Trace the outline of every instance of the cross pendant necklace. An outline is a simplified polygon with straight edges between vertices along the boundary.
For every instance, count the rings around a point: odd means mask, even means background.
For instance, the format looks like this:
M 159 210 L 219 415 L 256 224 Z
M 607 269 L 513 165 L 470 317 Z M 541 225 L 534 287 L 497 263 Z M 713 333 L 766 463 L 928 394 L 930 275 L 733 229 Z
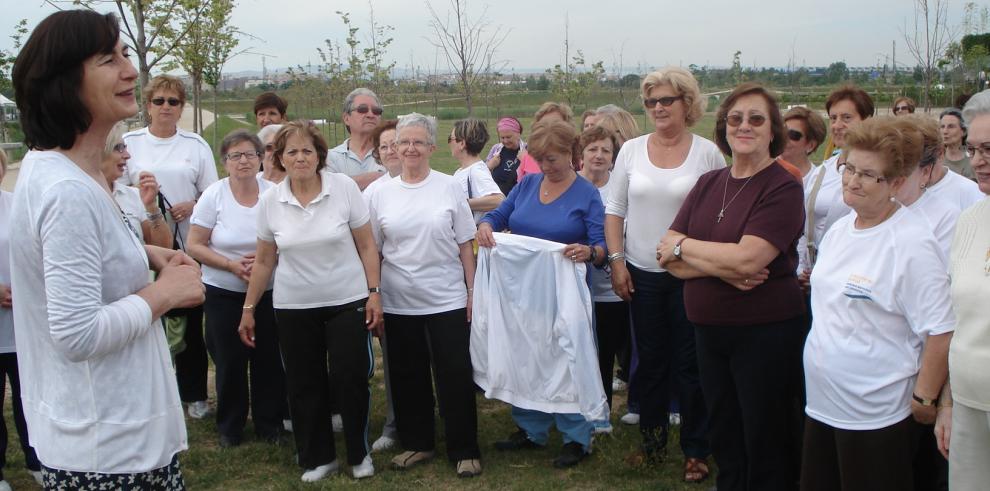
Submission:
M 724 218 L 724 208 L 722 208 L 719 212 L 717 216 L 717 223 L 720 223 L 721 219 Z
M 727 190 L 728 182 L 731 176 L 731 170 L 726 175 L 725 185 L 723 191 L 722 205 L 717 217 L 716 223 L 719 223 L 724 217 L 724 213 L 726 210 L 739 195 L 756 174 L 751 175 L 736 192 L 732 198 L 726 204 Z

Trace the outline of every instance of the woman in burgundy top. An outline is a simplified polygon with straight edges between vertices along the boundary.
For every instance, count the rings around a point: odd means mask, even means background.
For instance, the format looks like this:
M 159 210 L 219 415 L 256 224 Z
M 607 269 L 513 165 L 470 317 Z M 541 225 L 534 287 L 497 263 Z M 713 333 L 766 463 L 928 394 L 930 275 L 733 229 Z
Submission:
M 738 86 L 724 101 L 717 112 L 715 140 L 721 150 L 732 157 L 732 167 L 703 174 L 693 188 L 657 249 L 659 265 L 685 281 L 684 296 L 687 317 L 695 325 L 701 384 L 709 410 L 711 447 L 719 469 L 718 490 L 794 488 L 796 480 L 789 421 L 795 383 L 800 375 L 805 305 L 795 274 L 797 262 L 796 246 L 804 223 L 803 191 L 801 184 L 773 159 L 786 145 L 785 127 L 775 98 L 761 85 L 749 83 Z

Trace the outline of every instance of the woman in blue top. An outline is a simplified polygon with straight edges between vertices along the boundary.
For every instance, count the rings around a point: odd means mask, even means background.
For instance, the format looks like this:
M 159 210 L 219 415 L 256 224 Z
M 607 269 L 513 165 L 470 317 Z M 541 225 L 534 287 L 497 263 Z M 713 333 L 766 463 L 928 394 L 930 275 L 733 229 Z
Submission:
M 604 217 L 603 207 L 599 193 L 595 186 L 577 174 L 572 165 L 580 155 L 576 130 L 571 124 L 560 121 L 551 121 L 535 125 L 527 150 L 537 160 L 542 173 L 528 175 L 514 188 L 498 208 L 488 213 L 479 224 L 477 238 L 480 247 L 491 247 L 495 245 L 493 232 L 509 229 L 512 233 L 568 244 L 562 252 L 573 261 L 589 262 L 597 266 L 605 262 Z M 528 448 L 541 448 L 546 444 L 549 428 L 553 423 L 564 435 L 564 445 L 561 454 L 554 460 L 554 466 L 560 468 L 576 465 L 588 454 L 594 425 L 579 414 L 553 414 L 513 407 L 512 415 L 520 429 L 506 440 L 495 443 L 498 450 L 516 450 Z

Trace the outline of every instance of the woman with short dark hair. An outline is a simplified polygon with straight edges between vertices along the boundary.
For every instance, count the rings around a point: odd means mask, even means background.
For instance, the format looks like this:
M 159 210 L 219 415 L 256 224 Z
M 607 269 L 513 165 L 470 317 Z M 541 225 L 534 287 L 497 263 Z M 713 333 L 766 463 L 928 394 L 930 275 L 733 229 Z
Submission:
M 448 140 L 452 156 L 460 163 L 460 167 L 454 172 L 454 177 L 459 180 L 467 198 L 468 203 L 473 213 L 475 222 L 479 222 L 486 212 L 496 208 L 503 200 L 504 196 L 492 177 L 487 165 L 479 157 L 489 137 L 485 123 L 475 118 L 456 121 Z
M 34 29 L 14 63 L 12 79 L 26 143 L 31 150 L 23 161 L 12 213 L 11 257 L 12 288 L 24 302 L 18 303 L 14 316 L 25 417 L 32 431 L 31 443 L 40 458 L 45 488 L 56 488 L 70 482 L 78 488 L 119 488 L 130 486 L 169 490 L 184 489 L 176 455 L 187 447 L 185 424 L 164 332 L 158 319 L 169 309 L 199 305 L 204 297 L 197 264 L 183 253 L 143 244 L 112 199 L 100 166 L 103 146 L 113 125 L 138 113 L 133 87 L 138 74 L 128 58 L 128 49 L 120 38 L 117 17 L 84 10 L 68 10 L 51 14 Z M 149 285 L 148 266 L 160 273 Z
M 306 470 L 300 478 L 305 482 L 314 482 L 339 471 L 331 420 L 330 390 L 341 411 L 348 463 L 355 479 L 373 476 L 374 468 L 367 443 L 370 391 L 368 382 L 373 368 L 371 333 L 380 334 L 382 315 L 379 276 L 379 255 L 372 236 L 368 209 L 354 180 L 341 173 L 322 172 L 329 149 L 318 128 L 302 120 L 285 124 L 274 139 L 274 165 L 287 171 L 287 178 L 258 198 L 256 247 L 253 265 L 238 276 L 250 275 L 238 332 L 244 345 L 257 349 L 266 327 L 255 317 L 263 315 L 265 291 L 272 289 L 272 304 L 274 308 L 299 465 Z
M 285 399 L 285 378 L 279 353 L 270 283 L 255 307 L 255 345 L 252 349 L 242 343 L 237 332 L 250 276 L 255 260 L 258 203 L 261 195 L 276 184 L 257 176 L 263 150 L 261 141 L 254 135 L 242 129 L 231 132 L 222 141 L 220 151 L 228 176 L 207 188 L 194 207 L 187 247 L 188 251 L 203 266 L 203 280 L 207 287 L 204 308 L 207 347 L 214 362 L 217 397 L 216 416 L 220 447 L 239 446 L 250 406 L 255 435 L 263 440 L 277 444 L 282 422 L 282 405 Z
M 673 275 L 684 280 L 684 303 L 688 319 L 694 324 L 701 385 L 710 418 L 710 441 L 719 472 L 718 489 L 788 489 L 796 482 L 789 456 L 792 448 L 787 424 L 795 394 L 794 375 L 800 368 L 800 347 L 803 342 L 805 303 L 794 272 L 797 265 L 796 245 L 804 219 L 801 184 L 774 159 L 786 145 L 783 120 L 775 98 L 761 85 L 748 83 L 739 86 L 722 101 L 716 116 L 715 142 L 733 161 L 731 168 L 710 172 L 698 179 L 656 250 L 657 261 Z

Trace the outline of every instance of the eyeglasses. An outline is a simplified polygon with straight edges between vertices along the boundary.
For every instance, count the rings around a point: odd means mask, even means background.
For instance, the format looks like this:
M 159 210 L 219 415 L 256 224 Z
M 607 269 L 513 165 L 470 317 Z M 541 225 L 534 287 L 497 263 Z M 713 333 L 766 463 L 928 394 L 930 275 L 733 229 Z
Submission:
M 750 114 L 746 120 L 751 127 L 760 127 L 767 121 L 767 117 L 761 114 Z M 738 127 L 743 123 L 744 119 L 743 115 L 740 113 L 734 113 L 726 116 L 725 120 L 729 127 Z
M 231 161 L 240 161 L 242 157 L 246 157 L 249 160 L 254 160 L 260 157 L 261 154 L 258 152 L 231 152 L 224 156 L 226 160 Z
M 990 142 L 986 142 L 975 145 L 968 142 L 966 145 L 966 149 L 971 158 L 979 155 L 980 158 L 985 161 L 990 161 Z
M 405 148 L 414 147 L 418 150 L 422 150 L 427 148 L 431 146 L 432 144 L 428 142 L 419 140 L 401 140 L 397 142 L 397 146 L 400 150 Z
M 801 132 L 797 130 L 792 129 L 788 129 L 787 131 L 787 135 L 790 140 L 795 142 L 800 141 L 803 137 L 804 139 L 804 134 Z
M 897 106 L 894 108 L 894 112 L 897 113 L 904 111 L 912 112 L 913 110 L 914 109 L 909 106 L 906 105 L 902 106 Z
M 840 165 L 838 169 L 841 175 L 851 177 L 856 176 L 857 178 L 864 179 L 878 183 L 886 181 L 885 177 L 876 175 L 876 174 L 870 171 L 859 171 L 847 162 L 847 163 Z
M 166 99 L 162 97 L 157 97 L 159 98 L 154 98 L 150 101 L 156 106 L 162 106 L 167 101 L 170 106 L 174 107 L 178 106 L 183 102 L 176 98 L 170 98 Z
M 656 98 L 650 98 L 644 99 L 644 106 L 648 108 L 652 108 L 659 104 L 664 107 L 668 107 L 672 105 L 676 101 L 685 99 L 683 95 L 677 96 L 671 96 Z
M 115 144 L 112 148 L 113 152 L 120 153 L 124 153 L 127 149 L 127 148 L 126 144 L 122 143 L 117 143 L 119 144 Z
M 275 148 L 274 144 L 270 143 L 265 145 L 265 151 L 268 152 L 273 152 Z
M 366 114 L 370 110 L 374 115 L 379 116 L 383 114 L 383 108 L 375 106 L 370 106 L 363 104 L 352 109 L 352 111 L 358 112 L 360 114 Z

